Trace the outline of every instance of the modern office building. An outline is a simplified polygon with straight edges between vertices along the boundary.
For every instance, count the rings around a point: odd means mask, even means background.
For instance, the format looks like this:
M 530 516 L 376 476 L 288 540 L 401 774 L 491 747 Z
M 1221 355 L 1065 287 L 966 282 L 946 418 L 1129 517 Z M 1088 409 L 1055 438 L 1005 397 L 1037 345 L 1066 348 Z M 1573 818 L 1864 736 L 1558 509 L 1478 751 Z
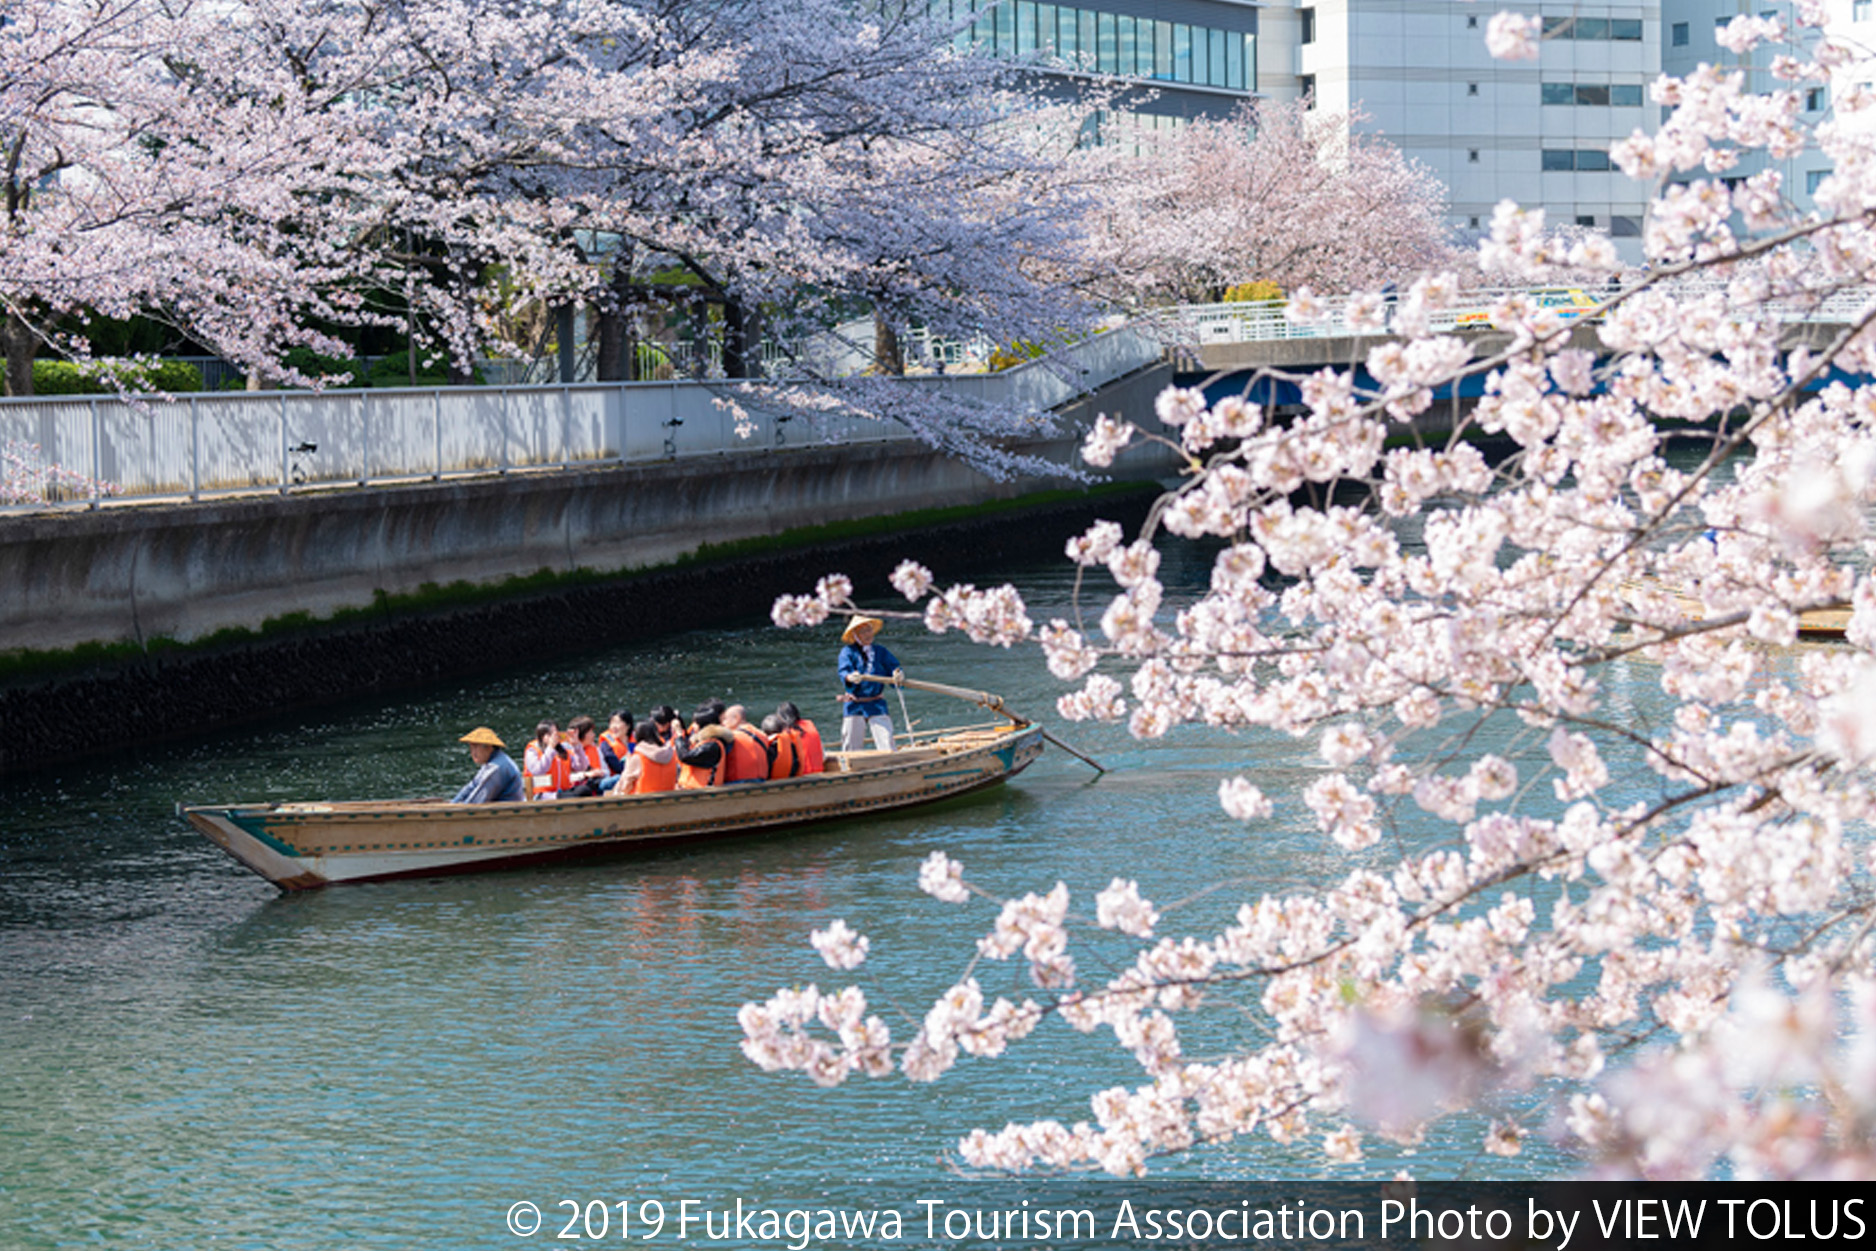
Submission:
M 1461 0 L 1274 0 L 1272 7 L 1288 10 L 1288 21 L 1266 23 L 1270 34 L 1287 36 L 1290 72 L 1276 69 L 1284 53 L 1267 46 L 1263 86 L 1274 97 L 1310 94 L 1320 107 L 1339 111 L 1360 108 L 1365 128 L 1379 133 L 1432 170 L 1448 188 L 1451 219 L 1459 231 L 1484 227 L 1501 199 L 1544 205 L 1552 219 L 1603 229 L 1618 240 L 1639 240 L 1646 194 L 1609 166 L 1611 143 L 1653 123 L 1659 111 L 1647 101 L 1646 86 L 1660 72 L 1662 3 L 1568 3 L 1550 0 L 1504 6 L 1543 17 L 1545 36 L 1537 61 L 1494 60 L 1484 46 L 1485 29 L 1498 6 Z

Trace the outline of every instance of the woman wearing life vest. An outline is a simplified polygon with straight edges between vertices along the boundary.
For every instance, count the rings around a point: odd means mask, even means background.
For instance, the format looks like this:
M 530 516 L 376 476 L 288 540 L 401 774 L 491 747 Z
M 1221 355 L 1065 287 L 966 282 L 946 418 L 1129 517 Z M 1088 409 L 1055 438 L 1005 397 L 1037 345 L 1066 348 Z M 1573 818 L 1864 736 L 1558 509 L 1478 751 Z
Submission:
M 569 724 L 571 781 L 573 785 L 567 794 L 584 798 L 601 794 L 602 784 L 607 775 L 595 722 L 591 717 L 582 715 L 574 718 Z
M 551 721 L 543 721 L 537 727 L 534 739 L 529 745 L 524 755 L 525 770 L 534 780 L 533 799 L 553 799 L 572 787 L 572 766 L 570 753 L 565 743 L 561 742 L 557 724 Z
M 610 791 L 618 785 L 633 745 L 634 720 L 630 711 L 620 710 L 611 714 L 608 730 L 600 736 L 600 749 L 603 764 L 607 772 L 607 777 L 601 784 L 602 791 Z
M 807 775 L 824 772 L 824 745 L 821 735 L 813 722 L 801 716 L 799 709 L 793 702 L 784 702 L 778 706 L 776 714 L 784 724 L 798 732 L 800 737 L 801 773 Z
M 884 686 L 877 678 L 896 678 L 902 673 L 899 663 L 889 650 L 873 641 L 883 623 L 880 619 L 857 615 L 842 634 L 843 646 L 838 656 L 837 673 L 845 689 L 839 698 L 845 705 L 842 730 L 842 750 L 850 751 L 862 750 L 869 733 L 875 750 L 893 751 L 893 727 L 884 695 Z
M 799 730 L 786 725 L 778 714 L 771 714 L 762 721 L 761 730 L 773 746 L 775 755 L 769 774 L 770 780 L 780 780 L 798 776 L 802 774 L 801 745 L 801 735 Z
M 679 767 L 674 746 L 662 742 L 659 729 L 655 722 L 648 720 L 635 726 L 633 750 L 626 758 L 625 769 L 617 788 L 617 794 L 641 794 L 675 790 L 679 783 Z
M 694 714 L 692 728 L 679 734 L 675 746 L 679 769 L 678 788 L 693 789 L 724 785 L 729 779 L 730 750 L 735 737 L 719 724 L 725 706 L 720 700 L 710 700 L 698 707 Z

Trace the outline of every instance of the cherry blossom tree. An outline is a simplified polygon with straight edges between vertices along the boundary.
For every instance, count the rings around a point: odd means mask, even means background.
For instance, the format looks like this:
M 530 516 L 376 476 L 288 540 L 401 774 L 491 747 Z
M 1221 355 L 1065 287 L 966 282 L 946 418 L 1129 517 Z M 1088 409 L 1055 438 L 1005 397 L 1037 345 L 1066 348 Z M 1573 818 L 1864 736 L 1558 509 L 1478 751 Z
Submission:
M 1248 104 L 1226 120 L 1195 120 L 1173 131 L 1152 131 L 1121 114 L 1088 159 L 1108 166 L 1113 190 L 1094 207 L 1088 226 L 1092 247 L 1120 296 L 1132 299 L 1168 298 L 1186 302 L 1216 301 L 1230 285 L 1257 280 L 1274 281 L 1287 291 L 1302 287 L 1336 291 L 1378 288 L 1446 263 L 1445 189 L 1434 176 L 1381 137 L 1361 130 L 1362 115 L 1312 109 L 1306 101 Z
M 1115 584 L 1080 624 L 1032 621 L 1014 590 L 937 589 L 912 561 L 892 579 L 932 627 L 1000 646 L 1039 643 L 1069 718 L 1121 722 L 1144 740 L 1181 725 L 1282 732 L 1316 743 L 1321 769 L 1299 793 L 1267 793 L 1255 775 L 1218 778 L 1221 819 L 1256 824 L 1296 810 L 1348 864 L 1326 887 L 1246 898 L 1228 927 L 1185 936 L 1136 875 L 1080 886 L 994 882 L 936 851 L 919 870 L 919 886 L 951 907 L 989 906 L 964 972 L 921 1018 L 885 1020 L 858 986 L 790 991 L 741 1011 L 750 1060 L 832 1085 L 860 1073 L 932 1081 L 963 1060 L 1107 1037 L 1141 1066 L 1138 1083 L 1096 1091 L 1067 1116 L 964 1135 L 957 1154 L 973 1168 L 1143 1172 L 1156 1156 L 1253 1134 L 1317 1143 L 1331 1160 L 1356 1163 L 1377 1138 L 1412 1142 L 1433 1121 L 1469 1106 L 1518 1107 L 1477 1128 L 1482 1152 L 1513 1156 L 1532 1132 L 1556 1133 L 1591 1172 L 1656 1177 L 1869 1177 L 1876 1174 L 1876 797 L 1876 581 L 1868 513 L 1876 487 L 1876 164 L 1869 159 L 1873 94 L 1843 79 L 1850 50 L 1822 34 L 1823 4 L 1800 0 L 1801 47 L 1768 62 L 1789 88 L 1748 95 L 1739 70 L 1706 67 L 1653 88 L 1667 121 L 1616 146 L 1615 162 L 1656 189 L 1645 237 L 1650 274 L 1608 299 L 1591 353 L 1550 312 L 1511 298 L 1492 317 L 1512 338 L 1497 350 L 1428 328 L 1458 284 L 1445 274 L 1416 279 L 1366 363 L 1372 391 L 1337 369 L 1299 378 L 1306 411 L 1286 425 L 1242 401 L 1168 390 L 1153 417 L 1103 418 L 1082 451 L 1097 466 L 1155 438 L 1178 447 L 1190 471 L 1135 539 L 1102 522 L 1068 545 L 1089 583 Z M 1607 242 L 1588 237 L 1562 252 L 1538 213 L 1503 204 L 1479 262 L 1506 282 L 1543 284 L 1559 265 L 1617 270 Z M 1756 150 L 1784 158 L 1814 145 L 1833 165 L 1809 212 L 1792 207 L 1773 165 L 1731 187 L 1714 176 Z M 1247 1008 L 1241 1045 L 1199 1060 L 1182 1050 L 1181 1013 L 1222 995 Z M 1165 545 L 1194 539 L 1219 545 L 1208 589 L 1172 612 L 1157 572 Z M 1485 396 L 1448 435 L 1417 424 L 1438 382 L 1481 377 Z M 782 625 L 852 610 L 854 589 L 836 577 L 774 609 Z M 1118 975 L 1089 976 L 1074 958 L 1092 931 L 1136 943 Z M 974 960 L 1026 965 L 1034 995 L 986 1002 Z M 861 966 L 870 945 L 843 921 L 812 936 L 831 969 Z M 1671 715 L 1652 727 L 1625 713 L 1617 678 L 1654 684 Z M 1804 614 L 1834 609 L 1848 621 L 1842 644 L 1793 650 Z M 1500 55 L 1534 54 L 1537 22 L 1501 14 L 1489 34 Z M 1781 33 L 1781 22 L 1742 16 L 1722 36 L 1744 58 Z M 1835 120 L 1807 125 L 1799 94 L 1807 82 L 1832 82 Z M 1348 298 L 1346 315 L 1381 328 L 1373 292 Z M 1292 316 L 1319 316 L 1327 301 L 1293 301 Z
M 1079 193 L 1054 173 L 1068 149 L 1062 123 L 991 58 L 960 50 L 922 4 L 849 5 L 841 0 L 616 3 L 573 0 L 517 8 L 470 0 L 243 0 L 238 4 L 112 0 L 29 0 L 22 21 L 0 29 L 0 137 L 11 156 L 9 240 L 0 268 L 15 363 L 39 341 L 82 352 L 51 326 L 83 311 L 161 314 L 213 349 L 273 377 L 298 377 L 279 363 L 286 345 L 340 350 L 314 326 L 403 325 L 426 355 L 466 364 L 495 340 L 501 320 L 484 299 L 495 271 L 516 300 L 598 303 L 617 369 L 621 324 L 650 305 L 681 311 L 706 298 L 730 312 L 734 356 L 750 356 L 758 310 L 782 342 L 869 304 L 890 324 L 1011 341 L 1081 327 L 1090 316 L 1077 291 Z M 843 411 L 905 422 L 996 473 L 1012 469 L 996 440 L 1031 430 L 1038 416 L 853 386 L 833 398 Z M 767 397 L 772 406 L 827 405 L 833 381 L 821 380 L 803 400 L 800 383 Z M 647 288 L 645 270 L 685 271 L 693 285 Z

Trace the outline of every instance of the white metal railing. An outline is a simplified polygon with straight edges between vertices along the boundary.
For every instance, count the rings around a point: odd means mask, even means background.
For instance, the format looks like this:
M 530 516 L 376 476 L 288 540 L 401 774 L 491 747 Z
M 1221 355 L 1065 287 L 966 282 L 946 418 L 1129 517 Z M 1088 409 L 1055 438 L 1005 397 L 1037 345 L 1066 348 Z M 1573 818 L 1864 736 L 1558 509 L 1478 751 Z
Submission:
M 214 393 L 132 401 L 113 396 L 0 399 L 0 444 L 33 449 L 39 463 L 88 476 L 98 486 L 77 489 L 41 482 L 40 502 L 5 507 L 95 507 L 108 495 L 132 499 L 199 499 L 232 493 L 378 484 L 530 469 L 641 463 L 778 447 L 893 442 L 912 437 L 902 428 L 855 415 L 829 414 L 766 422 L 759 408 L 744 401 L 758 421 L 753 437 L 739 435 L 734 415 L 716 401 L 726 388 L 693 381 L 532 386 Z M 1096 336 L 1043 360 L 991 375 L 950 375 L 903 379 L 906 386 L 942 388 L 987 404 L 1049 410 L 1159 359 L 1162 345 L 1145 333 L 1125 327 Z
M 1199 346 L 1298 339 L 1337 338 L 1376 332 L 1352 330 L 1345 316 L 1347 296 L 1319 297 L 1327 315 L 1319 321 L 1298 324 L 1287 317 L 1283 301 L 1178 306 L 1175 316 L 1187 335 Z M 1597 304 L 1615 294 L 1614 290 L 1560 286 L 1532 288 L 1500 288 L 1465 291 L 1452 306 L 1439 310 L 1428 319 L 1431 330 L 1488 329 L 1494 324 L 1493 308 L 1508 297 L 1519 295 L 1535 298 L 1567 320 L 1589 315 Z M 1781 322 L 1845 323 L 1865 312 L 1876 297 L 1876 289 L 1852 289 L 1833 292 L 1812 301 L 1773 301 L 1767 306 Z M 1724 283 L 1679 283 L 1667 289 L 1678 297 L 1724 293 Z M 1387 324 L 1391 324 L 1397 296 L 1389 295 L 1386 308 Z

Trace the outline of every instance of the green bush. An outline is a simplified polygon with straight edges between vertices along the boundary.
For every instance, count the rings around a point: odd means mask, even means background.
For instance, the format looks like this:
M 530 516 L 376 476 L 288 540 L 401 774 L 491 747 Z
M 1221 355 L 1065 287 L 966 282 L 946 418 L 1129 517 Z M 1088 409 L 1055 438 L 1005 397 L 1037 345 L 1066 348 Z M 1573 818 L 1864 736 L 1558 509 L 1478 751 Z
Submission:
M 413 384 L 409 374 L 409 357 L 407 352 L 398 352 L 373 361 L 367 374 L 366 385 L 379 388 L 407 387 L 412 385 L 420 387 L 440 387 L 451 385 L 447 373 L 440 367 L 444 364 L 440 359 L 426 366 L 423 362 L 423 356 L 419 356 L 419 371 Z M 472 372 L 471 382 L 475 385 L 483 384 L 484 378 L 479 368 Z
M 126 361 L 98 360 L 80 362 L 47 359 L 33 361 L 33 386 L 35 394 L 44 396 L 114 394 L 120 389 L 138 392 L 188 393 L 202 390 L 202 376 L 199 368 L 186 362 L 167 360 L 152 364 Z
M 365 372 L 357 361 L 324 355 L 305 347 L 296 347 L 287 351 L 284 362 L 287 366 L 309 377 L 326 377 L 328 387 L 355 388 L 366 386 Z

